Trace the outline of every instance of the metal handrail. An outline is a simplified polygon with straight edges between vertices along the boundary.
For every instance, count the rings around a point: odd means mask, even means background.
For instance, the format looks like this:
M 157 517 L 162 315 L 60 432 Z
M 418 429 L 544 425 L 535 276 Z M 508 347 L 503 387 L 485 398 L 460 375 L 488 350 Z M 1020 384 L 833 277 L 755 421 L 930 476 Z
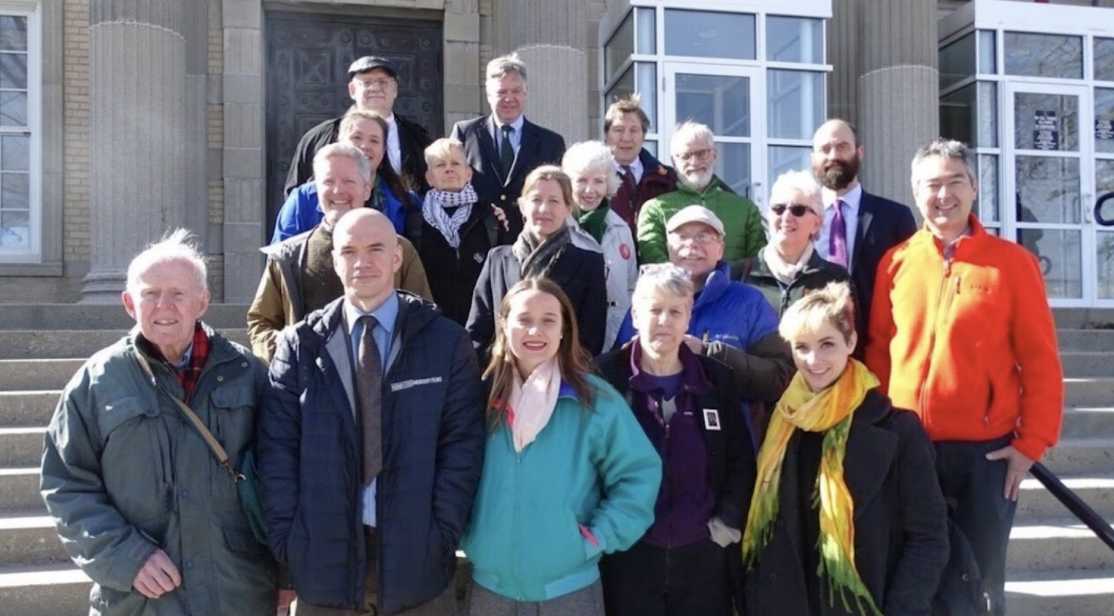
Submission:
M 1109 547 L 1114 551 L 1114 528 L 1048 469 L 1042 464 L 1038 462 L 1031 467 L 1030 473 L 1044 485 L 1047 490 L 1063 504 L 1081 521 L 1086 525 Z

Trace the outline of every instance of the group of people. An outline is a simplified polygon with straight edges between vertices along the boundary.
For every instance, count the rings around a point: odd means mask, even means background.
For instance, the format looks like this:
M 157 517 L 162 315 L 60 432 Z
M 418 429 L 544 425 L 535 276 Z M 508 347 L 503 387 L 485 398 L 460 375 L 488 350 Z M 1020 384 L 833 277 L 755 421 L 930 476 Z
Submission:
M 573 144 L 526 119 L 526 66 L 511 55 L 488 64 L 485 85 L 492 114 L 455 125 L 450 138 L 433 140 L 420 126 L 392 112 L 398 72 L 385 58 L 362 57 L 349 68 L 352 111 L 312 129 L 301 141 L 248 324 L 251 351 L 225 339 L 201 321 L 209 301 L 204 257 L 184 230 L 153 244 L 132 261 L 122 301 L 137 328 L 89 360 L 66 387 L 45 438 L 41 492 L 67 551 L 94 581 L 91 614 L 272 614 L 295 598 L 297 615 L 456 615 L 456 550 L 463 549 L 473 572 L 464 607 L 471 616 L 931 615 L 949 556 L 949 519 L 968 539 L 995 614 L 1004 614 L 1005 553 L 1020 480 L 1058 437 L 1063 391 L 1054 328 L 1039 267 L 1025 248 L 987 234 L 972 211 L 978 188 L 972 153 L 958 142 L 939 140 L 916 152 L 910 182 L 925 225 L 917 231 L 910 208 L 865 192 L 857 177 L 864 150 L 849 122 L 828 120 L 813 135 L 812 170 L 786 172 L 774 182 L 766 214 L 715 176 L 717 149 L 709 127 L 688 121 L 674 131 L 668 167 L 642 147 L 650 122 L 635 98 L 618 101 L 606 111 L 603 141 Z M 237 490 L 248 476 L 259 479 L 266 531 L 263 543 L 255 539 Z

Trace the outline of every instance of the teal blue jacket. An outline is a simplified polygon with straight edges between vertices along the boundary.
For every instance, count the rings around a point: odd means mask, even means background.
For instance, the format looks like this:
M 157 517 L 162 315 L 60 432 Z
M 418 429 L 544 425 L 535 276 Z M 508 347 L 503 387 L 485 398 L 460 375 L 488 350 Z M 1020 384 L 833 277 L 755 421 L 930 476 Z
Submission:
M 599 579 L 598 562 L 602 553 L 626 550 L 649 528 L 661 480 L 661 460 L 622 397 L 601 378 L 589 376 L 596 397 L 593 409 L 582 408 L 571 388 L 563 384 L 554 413 L 537 438 L 520 453 L 515 452 L 510 431 L 502 421 L 488 437 L 483 470 L 469 525 L 461 545 L 472 563 L 474 581 L 490 591 L 518 601 L 544 601 L 585 588 Z M 581 524 L 591 533 L 594 542 L 583 535 Z

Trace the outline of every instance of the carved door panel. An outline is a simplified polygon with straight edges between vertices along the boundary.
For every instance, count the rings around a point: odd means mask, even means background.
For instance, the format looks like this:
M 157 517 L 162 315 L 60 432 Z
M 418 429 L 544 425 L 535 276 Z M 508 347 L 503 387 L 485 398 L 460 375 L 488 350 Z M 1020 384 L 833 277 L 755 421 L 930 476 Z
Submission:
M 399 88 L 393 111 L 421 123 L 435 137 L 443 134 L 442 38 L 440 22 L 306 12 L 268 11 L 266 15 L 266 163 L 268 240 L 283 199 L 283 186 L 298 141 L 307 130 L 323 121 L 341 116 L 352 104 L 347 89 L 347 68 L 356 57 L 378 55 L 390 59 L 398 69 Z

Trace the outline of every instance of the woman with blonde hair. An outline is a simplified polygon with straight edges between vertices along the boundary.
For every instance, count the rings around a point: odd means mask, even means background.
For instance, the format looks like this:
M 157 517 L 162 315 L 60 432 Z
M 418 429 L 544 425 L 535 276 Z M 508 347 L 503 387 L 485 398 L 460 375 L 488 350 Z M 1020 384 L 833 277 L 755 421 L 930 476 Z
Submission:
M 546 165 L 537 168 L 526 177 L 519 203 L 524 221 L 524 229 L 511 246 L 498 246 L 489 252 L 473 291 L 471 307 L 466 326 L 482 364 L 486 363 L 488 349 L 496 334 L 495 314 L 508 290 L 522 279 L 547 277 L 557 284 L 568 297 L 574 309 L 573 317 L 578 321 L 580 344 L 593 356 L 602 350 L 606 323 L 607 299 L 603 256 L 597 251 L 582 249 L 573 244 L 567 221 L 573 206 L 572 184 L 569 178 L 558 166 Z
M 798 371 L 775 408 L 758 457 L 758 474 L 741 547 L 746 568 L 748 613 L 793 616 L 907 616 L 931 614 L 931 601 L 949 554 L 945 505 L 936 477 L 933 448 L 915 414 L 892 407 L 888 398 L 877 390 L 878 378 L 850 355 L 856 344 L 855 309 L 848 284 L 832 283 L 794 303 L 784 314 L 778 331 L 790 344 Z
M 473 567 L 473 584 L 468 601 L 468 613 L 474 616 L 604 616 L 598 562 L 602 554 L 629 548 L 653 522 L 653 509 L 661 478 L 661 462 L 621 396 L 604 381 L 591 373 L 589 359 L 580 346 L 572 305 L 558 284 L 543 278 L 528 278 L 515 284 L 500 301 L 497 331 L 485 377 L 489 387 L 487 411 L 489 433 L 480 483 L 462 545 Z
M 600 141 L 588 141 L 575 144 L 566 151 L 562 161 L 562 168 L 572 181 L 575 206 L 569 220 L 574 245 L 601 252 L 605 262 L 607 301 L 607 319 L 603 349 L 611 349 L 615 342 L 619 328 L 631 304 L 631 298 L 639 275 L 635 243 L 629 226 L 610 206 L 610 199 L 619 188 L 620 180 L 609 148 Z

